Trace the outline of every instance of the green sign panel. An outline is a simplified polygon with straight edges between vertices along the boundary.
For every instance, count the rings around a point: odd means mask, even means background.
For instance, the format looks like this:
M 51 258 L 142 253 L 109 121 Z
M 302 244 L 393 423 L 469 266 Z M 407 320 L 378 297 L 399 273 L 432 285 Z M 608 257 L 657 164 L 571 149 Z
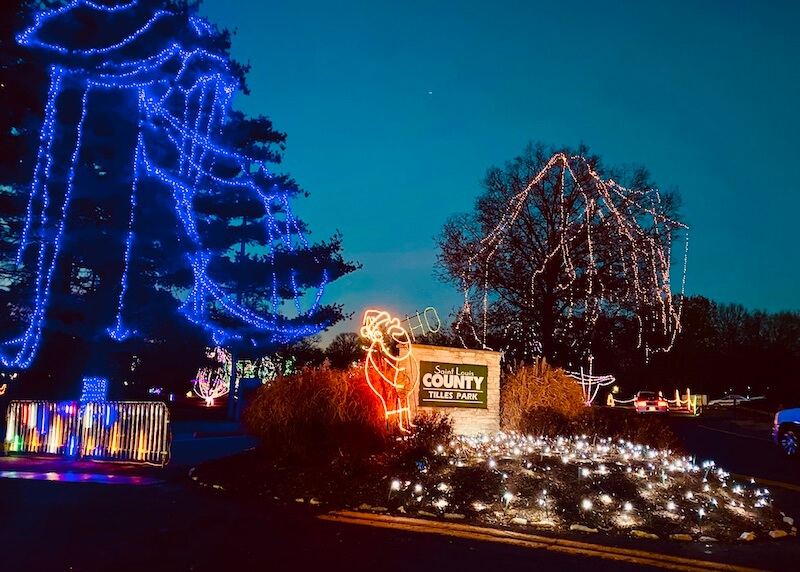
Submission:
M 419 405 L 430 407 L 452 407 L 487 408 L 487 388 L 488 366 L 481 365 L 454 364 L 420 361 L 419 395 Z

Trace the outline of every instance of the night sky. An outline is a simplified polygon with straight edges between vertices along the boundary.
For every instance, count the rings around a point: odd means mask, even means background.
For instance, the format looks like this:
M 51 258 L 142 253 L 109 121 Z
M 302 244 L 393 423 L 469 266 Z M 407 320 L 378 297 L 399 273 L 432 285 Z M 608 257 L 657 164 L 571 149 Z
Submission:
M 245 0 L 205 0 L 201 13 L 220 26 L 235 29 L 233 56 L 252 65 L 248 80 L 251 96 L 238 95 L 234 105 L 252 115 L 265 114 L 288 136 L 285 160 L 278 170 L 290 172 L 311 196 L 294 202 L 293 211 L 308 223 L 314 240 L 326 239 L 338 229 L 343 233 L 345 258 L 361 262 L 364 268 L 328 286 L 325 301 L 342 303 L 356 317 L 333 331 L 356 331 L 364 307 L 377 306 L 402 316 L 433 305 L 444 319 L 464 299 L 459 291 L 434 279 L 435 238 L 449 214 L 471 210 L 487 168 L 514 158 L 529 140 L 574 147 L 583 141 L 608 165 L 643 164 L 662 190 L 677 188 L 683 197 L 682 219 L 691 226 L 686 293 L 769 311 L 798 310 L 800 185 L 796 172 L 800 123 L 797 106 L 800 83 L 800 3 L 790 1 L 576 2 L 443 0 L 386 3 L 367 0 L 273 2 Z M 681 265 L 682 251 L 675 251 L 676 265 Z

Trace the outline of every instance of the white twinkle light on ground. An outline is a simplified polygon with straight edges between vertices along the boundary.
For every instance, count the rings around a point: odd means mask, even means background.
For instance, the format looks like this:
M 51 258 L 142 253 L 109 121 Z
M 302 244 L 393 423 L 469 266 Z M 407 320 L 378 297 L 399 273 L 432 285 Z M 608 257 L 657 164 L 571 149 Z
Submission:
M 590 440 L 580 437 L 535 438 L 514 433 L 488 436 L 460 436 L 450 442 L 443 453 L 447 469 L 440 471 L 431 468 L 416 474 L 396 477 L 390 486 L 403 488 L 403 479 L 415 478 L 405 486 L 413 496 L 406 499 L 407 507 L 425 511 L 435 506 L 442 513 L 447 506 L 472 508 L 475 518 L 491 518 L 493 523 L 512 524 L 512 519 L 549 522 L 556 528 L 565 528 L 575 523 L 558 508 L 563 502 L 558 491 L 574 491 L 579 495 L 572 505 L 583 515 L 584 523 L 594 528 L 629 530 L 633 528 L 666 526 L 683 523 L 687 534 L 697 529 L 698 517 L 703 519 L 704 532 L 709 533 L 711 526 L 720 535 L 719 523 L 734 519 L 740 522 L 774 522 L 776 513 L 768 499 L 766 490 L 734 483 L 728 473 L 714 469 L 707 473 L 689 459 L 628 442 L 603 439 Z M 481 470 L 504 488 L 498 497 L 488 487 L 483 496 L 463 497 L 464 480 L 451 481 L 461 468 L 472 471 Z M 629 492 L 623 493 L 629 486 L 635 489 L 636 507 Z M 424 490 L 435 491 L 433 498 L 423 495 Z M 716 518 L 708 518 L 709 510 L 713 510 Z M 630 500 L 619 497 L 625 493 Z

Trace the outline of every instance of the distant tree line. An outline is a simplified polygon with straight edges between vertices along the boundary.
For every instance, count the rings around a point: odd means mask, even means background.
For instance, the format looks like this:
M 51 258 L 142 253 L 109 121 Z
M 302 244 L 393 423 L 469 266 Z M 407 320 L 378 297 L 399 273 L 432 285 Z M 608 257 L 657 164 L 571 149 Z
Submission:
M 766 395 L 777 404 L 800 404 L 800 386 L 796 377 L 800 368 L 800 311 L 787 311 L 772 313 L 760 310 L 749 310 L 740 304 L 717 303 L 703 296 L 678 298 L 682 328 L 671 350 L 644 356 L 635 343 L 639 327 L 635 320 L 598 320 L 595 341 L 589 352 L 593 358 L 593 373 L 598 374 L 612 374 L 617 378 L 622 398 L 644 388 L 672 392 L 675 388 L 684 391 L 688 388 L 695 394 L 707 394 L 711 400 L 730 392 L 746 395 Z M 356 332 L 338 333 L 325 347 L 319 337 L 307 338 L 278 350 L 274 355 L 275 360 L 291 359 L 295 368 L 327 366 L 340 369 L 362 365 L 366 343 Z M 471 347 L 452 325 L 443 325 L 438 332 L 416 337 L 415 343 L 456 347 Z M 525 363 L 508 353 L 504 362 L 505 369 L 513 370 Z M 569 370 L 587 369 L 588 361 L 554 364 Z
M 593 357 L 593 373 L 598 374 L 613 374 L 617 379 L 623 396 L 644 389 L 669 391 L 690 388 L 693 393 L 709 395 L 712 399 L 731 392 L 747 395 L 766 395 L 777 403 L 800 403 L 800 311 L 784 311 L 772 313 L 761 310 L 748 310 L 743 305 L 734 303 L 719 303 L 702 296 L 695 295 L 678 299 L 681 316 L 681 329 L 671 350 L 646 356 L 635 346 L 639 327 L 635 320 L 609 319 L 598 320 L 590 352 Z M 317 342 L 312 342 L 306 352 L 308 364 L 321 363 L 328 357 L 330 364 L 337 367 L 363 359 L 363 344 L 356 333 L 344 333 L 337 336 L 326 349 L 310 350 Z M 439 332 L 418 338 L 416 343 L 461 347 L 469 339 L 459 337 L 452 327 L 443 326 Z M 574 370 L 588 366 L 588 361 L 559 363 L 555 365 Z M 520 363 L 510 356 L 505 363 L 506 367 L 513 368 Z
M 692 296 L 683 302 L 683 329 L 672 352 L 654 358 L 651 368 L 669 373 L 676 382 L 684 380 L 699 392 L 716 395 L 731 391 L 743 394 L 765 394 L 779 401 L 793 401 L 800 398 L 800 386 L 797 381 L 800 367 L 800 311 L 785 311 L 774 313 L 747 310 L 740 304 L 719 304 L 701 296 Z
M 800 311 L 772 312 L 745 309 L 741 304 L 717 303 L 703 296 L 691 296 L 680 299 L 681 329 L 670 351 L 651 355 L 648 360 L 634 349 L 638 326 L 632 322 L 611 328 L 607 321 L 600 321 L 592 349 L 594 373 L 616 375 L 623 395 L 643 389 L 668 390 L 690 388 L 693 393 L 706 394 L 713 398 L 732 392 L 744 395 L 766 395 L 778 402 L 788 403 L 800 400 L 800 386 L 796 377 L 800 364 Z M 562 364 L 576 367 L 582 364 Z

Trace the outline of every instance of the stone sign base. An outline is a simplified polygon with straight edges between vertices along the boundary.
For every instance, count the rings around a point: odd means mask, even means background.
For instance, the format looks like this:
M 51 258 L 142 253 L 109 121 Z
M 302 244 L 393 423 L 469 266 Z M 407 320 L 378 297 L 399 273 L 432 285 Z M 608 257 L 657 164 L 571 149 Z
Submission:
M 410 378 L 417 380 L 416 387 L 409 400 L 413 414 L 440 412 L 449 415 L 453 420 L 455 433 L 469 435 L 493 433 L 500 430 L 500 366 L 501 352 L 411 344 L 413 359 L 406 360 L 405 365 L 408 369 Z

